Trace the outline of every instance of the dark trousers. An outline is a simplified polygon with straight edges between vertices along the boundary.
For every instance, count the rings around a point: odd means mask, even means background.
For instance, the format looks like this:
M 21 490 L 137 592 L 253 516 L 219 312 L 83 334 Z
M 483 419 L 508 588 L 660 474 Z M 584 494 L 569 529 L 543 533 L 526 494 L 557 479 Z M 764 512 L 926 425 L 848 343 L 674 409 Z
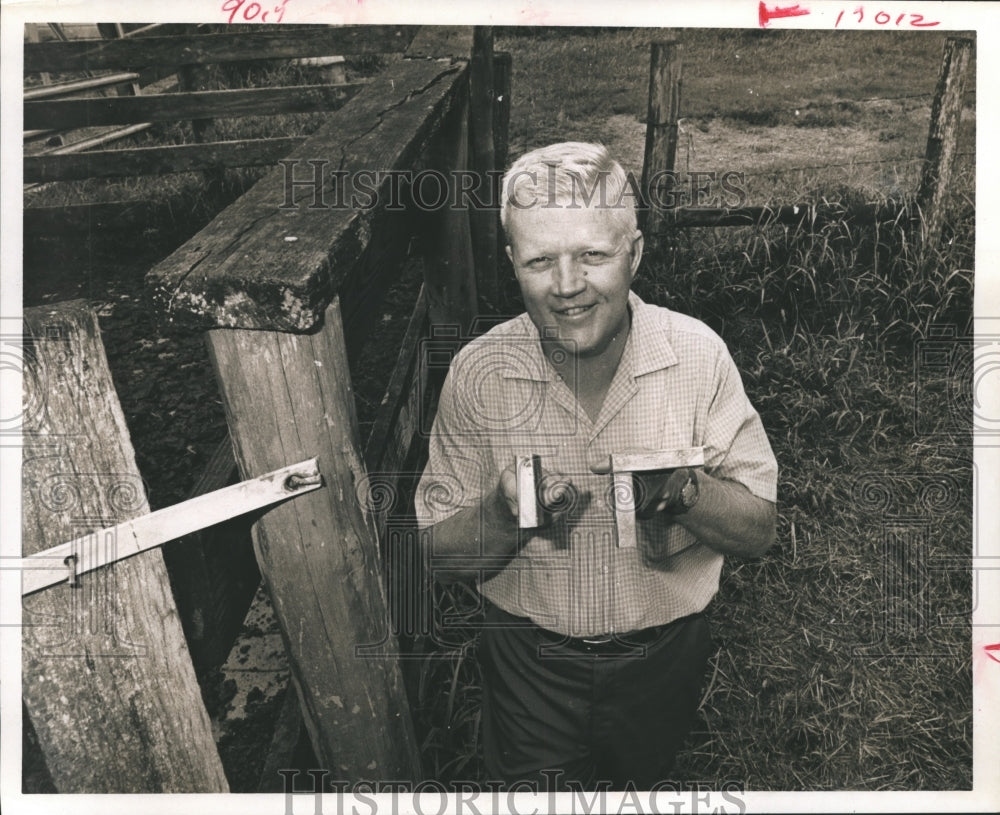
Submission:
M 674 622 L 652 643 L 617 654 L 580 652 L 577 647 L 493 606 L 488 607 L 480 652 L 484 676 L 483 727 L 484 756 L 488 780 L 504 781 L 509 788 L 518 781 L 536 785 L 538 790 L 565 789 L 567 780 L 590 790 L 605 782 L 620 790 L 630 781 L 635 790 L 651 789 L 658 781 L 667 780 L 676 755 L 693 724 L 708 659 L 714 649 L 708 625 L 701 613 Z

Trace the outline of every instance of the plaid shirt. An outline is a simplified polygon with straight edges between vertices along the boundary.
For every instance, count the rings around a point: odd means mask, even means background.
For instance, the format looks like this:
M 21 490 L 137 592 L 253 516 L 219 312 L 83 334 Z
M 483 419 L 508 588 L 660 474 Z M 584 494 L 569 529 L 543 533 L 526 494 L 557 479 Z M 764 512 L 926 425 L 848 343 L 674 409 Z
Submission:
M 665 515 L 637 523 L 638 548 L 619 548 L 616 543 L 610 475 L 592 475 L 587 461 L 631 448 L 665 449 L 704 446 L 706 473 L 744 484 L 755 496 L 776 501 L 777 465 L 759 418 L 745 395 L 738 372 L 722 340 L 699 320 L 644 303 L 633 291 L 628 298 L 633 320 L 624 352 L 596 422 L 592 422 L 542 353 L 537 329 L 525 313 L 470 342 L 453 361 L 440 398 L 429 446 L 429 460 L 416 494 L 419 526 L 428 527 L 477 502 L 496 488 L 502 470 L 513 465 L 516 455 L 539 454 L 544 468 L 568 476 L 582 496 L 549 530 L 523 531 L 529 537 L 504 570 L 477 583 L 483 595 L 512 614 L 531 618 L 539 626 L 570 636 L 593 636 L 657 626 L 703 609 L 717 591 L 723 558 Z M 432 568 L 447 568 L 447 557 L 434 552 L 431 533 Z

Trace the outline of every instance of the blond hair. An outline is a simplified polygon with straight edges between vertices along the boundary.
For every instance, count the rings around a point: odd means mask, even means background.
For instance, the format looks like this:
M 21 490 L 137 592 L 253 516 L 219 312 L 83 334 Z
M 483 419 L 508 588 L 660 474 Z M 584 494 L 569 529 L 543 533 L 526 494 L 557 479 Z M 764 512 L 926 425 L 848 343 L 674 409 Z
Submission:
M 636 192 L 630 179 L 620 164 L 611 157 L 604 145 L 580 142 L 562 142 L 533 150 L 523 155 L 513 163 L 503 178 L 502 191 L 501 224 L 508 233 L 511 212 L 516 209 L 568 207 L 573 208 L 593 207 L 607 209 L 611 217 L 619 222 L 623 234 L 631 234 L 637 227 Z

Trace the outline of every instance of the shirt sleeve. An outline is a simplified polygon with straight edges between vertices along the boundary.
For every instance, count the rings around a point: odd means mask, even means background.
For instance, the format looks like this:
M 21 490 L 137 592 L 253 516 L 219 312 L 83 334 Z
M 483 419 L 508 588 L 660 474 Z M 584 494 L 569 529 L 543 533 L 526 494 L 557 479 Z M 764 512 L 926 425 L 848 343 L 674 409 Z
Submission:
M 777 500 L 777 463 L 759 415 L 746 396 L 738 370 L 728 351 L 723 347 L 720 352 L 717 368 L 716 388 L 708 409 L 705 434 L 705 469 L 712 476 L 742 483 L 756 496 L 772 502 Z
M 468 507 L 479 503 L 486 490 L 488 456 L 481 433 L 474 423 L 461 411 L 456 393 L 455 365 L 453 365 L 446 378 L 440 395 L 428 445 L 428 461 L 418 485 L 414 499 L 418 525 L 422 529 L 433 525 Z

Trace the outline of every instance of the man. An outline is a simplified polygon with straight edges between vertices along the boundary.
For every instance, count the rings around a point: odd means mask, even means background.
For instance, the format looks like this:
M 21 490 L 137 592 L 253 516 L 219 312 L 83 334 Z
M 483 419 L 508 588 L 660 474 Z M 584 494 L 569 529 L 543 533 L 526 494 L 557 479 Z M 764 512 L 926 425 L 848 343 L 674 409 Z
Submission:
M 501 220 L 527 312 L 473 340 L 454 360 L 443 388 L 430 442 L 429 462 L 418 489 L 417 512 L 426 535 L 430 567 L 436 579 L 473 578 L 488 604 L 480 651 L 484 673 L 483 746 L 488 777 L 511 783 L 527 781 L 546 789 L 567 783 L 648 789 L 668 777 L 672 762 L 692 723 L 712 643 L 702 612 L 717 590 L 723 555 L 758 557 L 773 543 L 775 526 L 776 464 L 760 421 L 744 394 L 738 373 L 722 341 L 707 326 L 691 318 L 642 302 L 630 289 L 641 259 L 644 238 L 636 226 L 635 201 L 624 170 L 598 145 L 565 142 L 530 152 L 513 164 L 504 179 Z M 642 474 L 636 481 L 637 547 L 619 547 L 615 529 L 609 456 L 628 451 L 667 451 L 703 446 L 705 466 Z M 544 472 L 539 492 L 553 515 L 542 528 L 519 530 L 515 456 L 539 454 Z

